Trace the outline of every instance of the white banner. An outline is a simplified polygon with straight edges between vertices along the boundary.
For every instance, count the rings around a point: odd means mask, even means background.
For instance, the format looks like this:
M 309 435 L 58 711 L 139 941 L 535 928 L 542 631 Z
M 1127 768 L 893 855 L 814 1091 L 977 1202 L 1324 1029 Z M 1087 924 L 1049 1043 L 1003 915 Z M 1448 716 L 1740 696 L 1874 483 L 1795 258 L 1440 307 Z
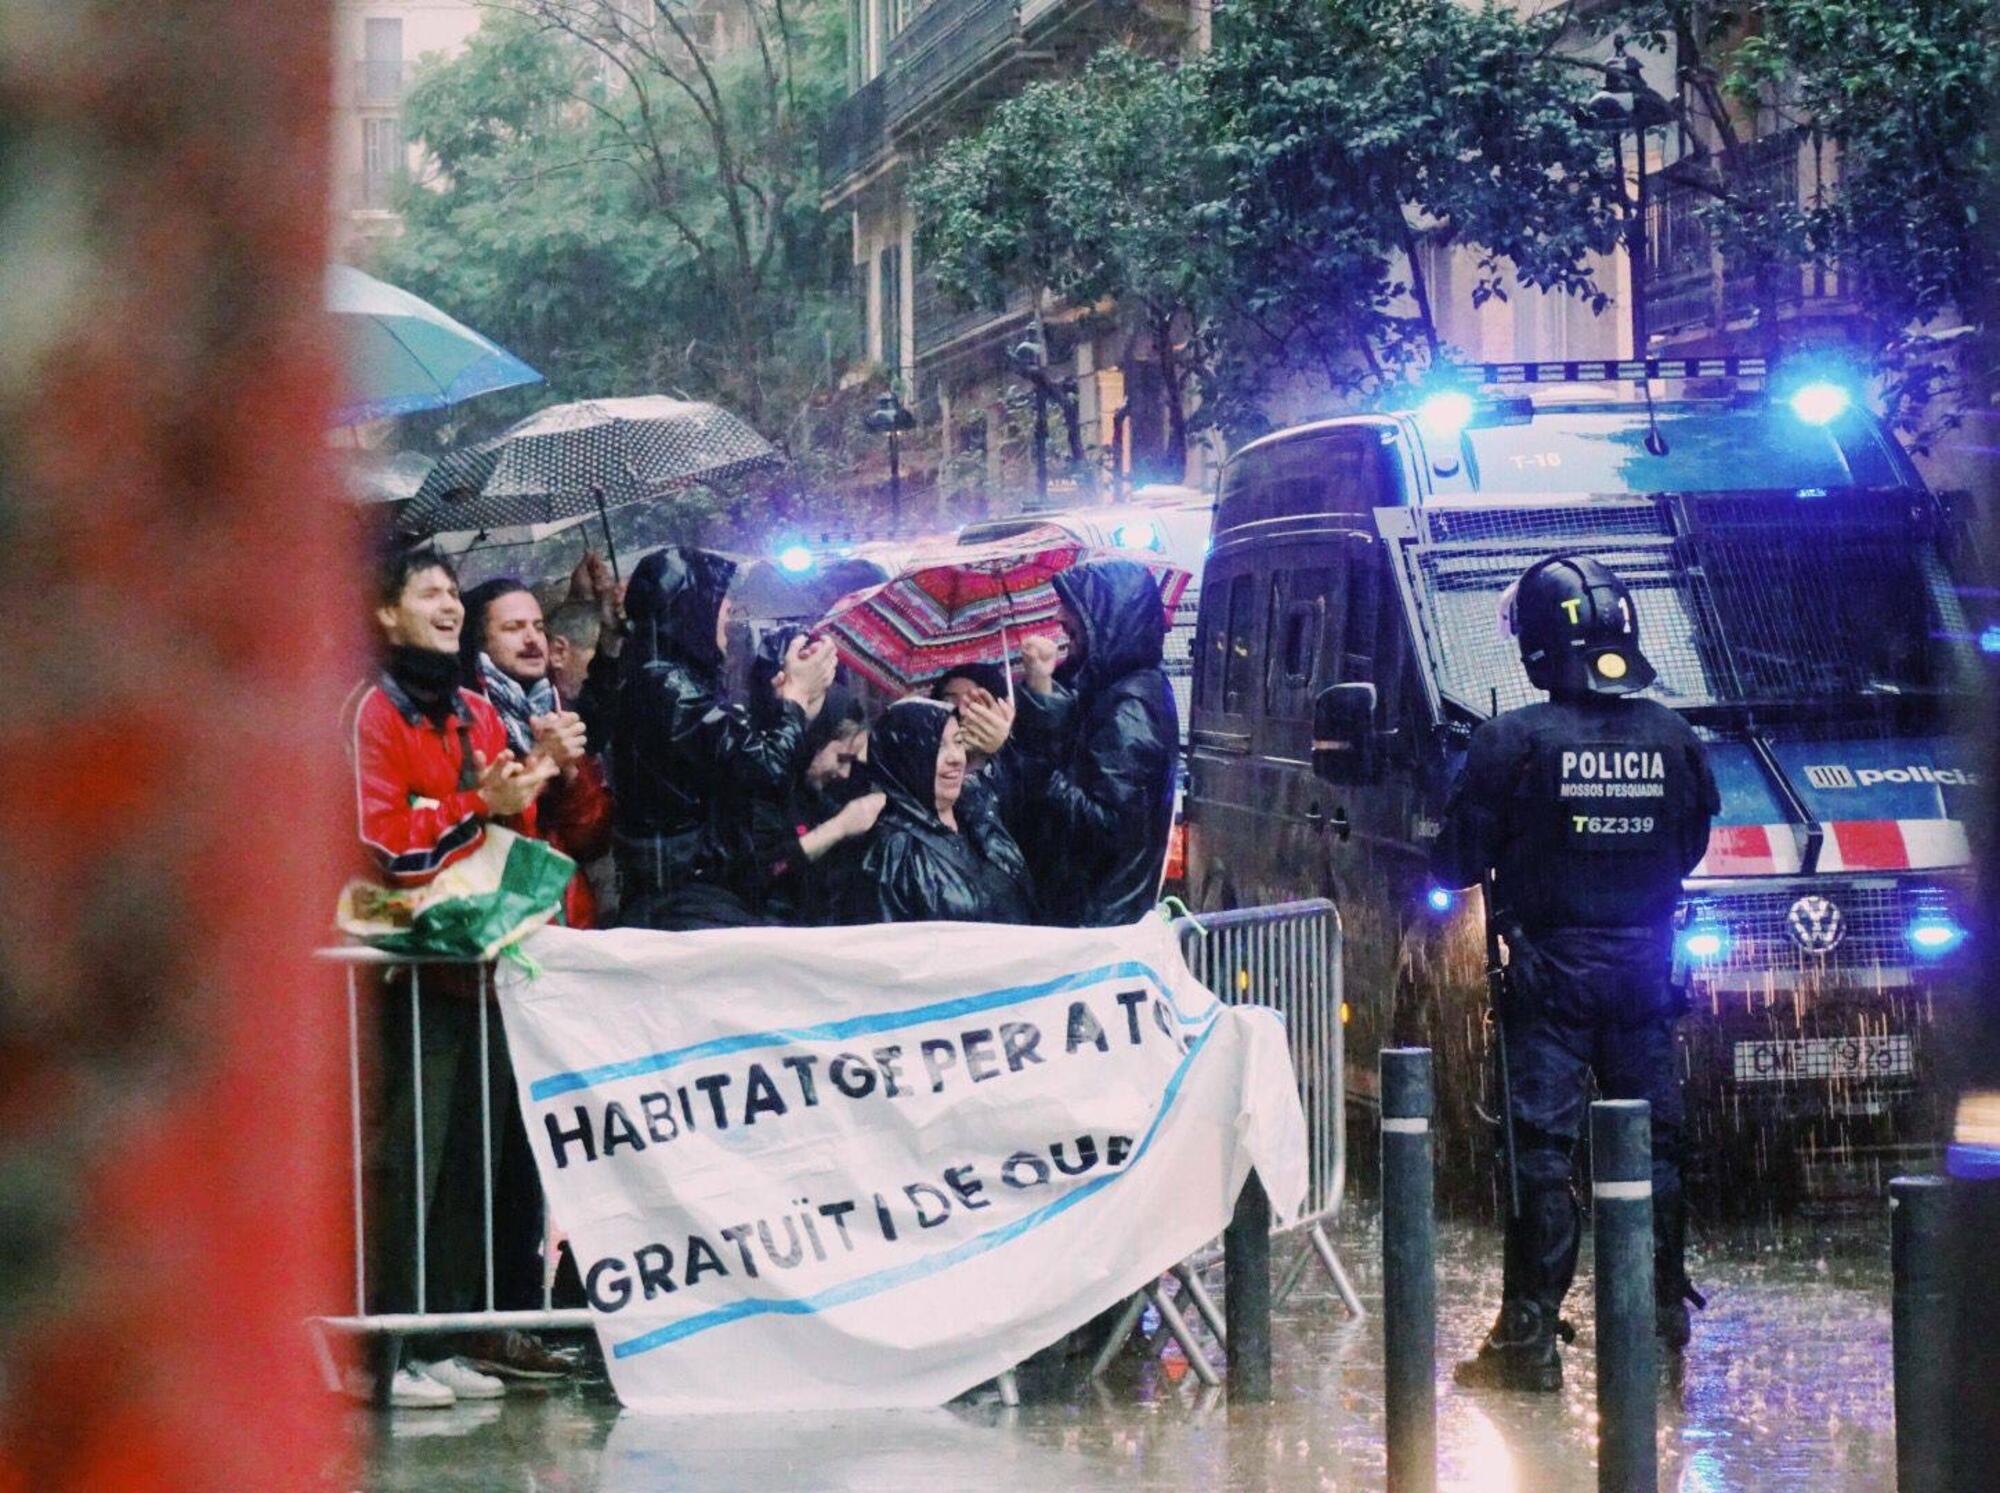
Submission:
M 693 933 L 539 931 L 523 947 L 541 970 L 531 977 L 503 960 L 499 988 L 523 1111 L 552 1212 L 575 1249 L 617 1392 L 627 1406 L 664 1412 L 936 1405 L 986 1381 L 1120 1301 L 1220 1234 L 1248 1171 L 1258 1170 L 1280 1221 L 1297 1216 L 1306 1192 L 1305 1129 L 1281 1023 L 1271 1011 L 1223 1006 L 1186 969 L 1171 928 L 1152 917 L 1128 929 L 1061 930 L 954 924 Z

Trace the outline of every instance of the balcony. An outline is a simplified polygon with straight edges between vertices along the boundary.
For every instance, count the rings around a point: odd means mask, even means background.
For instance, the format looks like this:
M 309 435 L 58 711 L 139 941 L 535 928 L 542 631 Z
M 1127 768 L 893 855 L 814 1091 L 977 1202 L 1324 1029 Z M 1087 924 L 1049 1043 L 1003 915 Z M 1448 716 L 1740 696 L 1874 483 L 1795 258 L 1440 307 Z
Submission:
M 834 108 L 821 143 L 820 160 L 822 187 L 831 196 L 852 180 L 865 174 L 886 156 L 888 145 L 885 120 L 886 75 L 878 75 Z
M 979 306 L 968 308 L 939 289 L 929 275 L 919 272 L 916 278 L 912 311 L 917 361 L 923 363 L 962 344 L 989 337 L 1028 320 L 1033 312 L 1032 294 L 1024 290 L 1011 291 L 1003 307 Z
M 353 64 L 353 98 L 356 105 L 366 107 L 394 107 L 400 104 L 414 69 L 414 64 L 400 60 L 363 59 Z
M 887 128 L 892 134 L 915 128 L 937 107 L 975 91 L 1009 69 L 1022 53 L 1018 0 L 930 0 L 893 39 L 889 50 L 885 102 Z
M 1646 283 L 1646 324 L 1650 336 L 1672 338 L 1718 330 L 1727 322 L 1750 315 L 1756 306 L 1755 268 L 1744 257 L 1724 251 L 1702 217 L 1701 209 L 1715 198 L 1697 186 L 1665 176 L 1649 182 L 1646 207 L 1647 262 Z M 1745 144 L 1738 186 L 1752 201 L 1768 203 L 1798 202 L 1800 196 L 1798 135 L 1788 132 Z M 1790 264 L 1779 266 L 1779 308 L 1798 307 L 1808 299 L 1826 295 L 1823 281 Z

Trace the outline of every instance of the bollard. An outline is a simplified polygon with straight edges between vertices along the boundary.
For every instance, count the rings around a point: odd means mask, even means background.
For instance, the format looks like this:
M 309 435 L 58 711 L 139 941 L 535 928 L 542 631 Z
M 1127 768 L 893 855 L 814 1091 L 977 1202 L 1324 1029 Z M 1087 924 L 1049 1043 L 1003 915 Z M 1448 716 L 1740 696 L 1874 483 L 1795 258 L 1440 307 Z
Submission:
M 1229 1395 L 1232 1402 L 1269 1402 L 1272 1396 L 1270 1241 L 1270 1211 L 1267 1193 L 1254 1169 L 1245 1180 L 1224 1237 L 1225 1260 L 1224 1305 L 1229 1373 Z
M 1896 1177 L 1889 1184 L 1892 1233 L 1894 1407 L 1898 1493 L 1944 1493 L 1951 1432 L 1950 1356 L 1944 1349 L 1952 1334 L 1945 1287 L 1949 1186 L 1941 1176 Z
M 1434 1112 L 1431 1053 L 1427 1048 L 1384 1049 L 1380 1055 L 1381 1132 L 1383 1211 L 1383 1303 L 1387 1428 L 1387 1486 L 1390 1493 L 1431 1493 L 1436 1484 L 1436 1417 L 1435 1362 L 1436 1311 L 1432 1116 Z
M 1591 1160 L 1593 1172 L 1596 1328 L 1597 1332 L 1598 1480 L 1599 1493 L 1656 1493 L 1658 1481 L 1656 1431 L 1657 1401 L 1650 1124 L 1650 1105 L 1642 1100 L 1611 1100 L 1591 1104 Z

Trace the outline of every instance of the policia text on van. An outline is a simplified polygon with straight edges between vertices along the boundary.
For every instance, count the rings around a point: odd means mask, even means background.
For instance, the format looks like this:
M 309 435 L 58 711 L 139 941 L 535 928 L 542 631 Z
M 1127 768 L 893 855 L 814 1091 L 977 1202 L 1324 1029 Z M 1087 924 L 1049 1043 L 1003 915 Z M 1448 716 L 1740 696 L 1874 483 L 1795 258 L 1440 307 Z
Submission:
M 1877 1184 L 1938 1134 L 1933 1068 L 1956 1010 L 1951 984 L 1964 952 L 1966 754 L 1945 726 L 1975 667 L 1992 591 L 1953 586 L 1965 560 L 1954 521 L 1880 423 L 1857 407 L 1811 401 L 1812 424 L 1776 391 L 1743 387 L 1758 366 L 1714 360 L 1645 370 L 1695 380 L 1649 403 L 1559 380 L 1641 371 L 1590 365 L 1506 365 L 1469 374 L 1502 393 L 1461 399 L 1456 423 L 1408 412 L 1340 417 L 1276 433 L 1241 449 L 1224 471 L 1202 598 L 1190 730 L 1188 888 L 1198 909 L 1331 895 L 1347 926 L 1349 1094 L 1371 1096 L 1375 1053 L 1385 1039 L 1429 1044 L 1437 1054 L 1445 1194 L 1495 1200 L 1480 1154 L 1486 965 L 1481 898 L 1447 894 L 1427 872 L 1448 785 L 1475 725 L 1538 697 L 1497 621 L 1504 592 L 1535 561 L 1558 551 L 1595 557 L 1627 585 L 1658 678 L 1644 691 L 1700 734 L 1722 801 L 1705 857 L 1685 884 L 1677 949 L 1693 1008 L 1678 1038 L 1688 1081 L 1689 1185 L 1710 1210 L 1784 1207 L 1806 1195 L 1872 1200 Z M 1654 811 L 1641 774 L 1587 777 L 1579 754 L 1574 814 L 1637 822 Z

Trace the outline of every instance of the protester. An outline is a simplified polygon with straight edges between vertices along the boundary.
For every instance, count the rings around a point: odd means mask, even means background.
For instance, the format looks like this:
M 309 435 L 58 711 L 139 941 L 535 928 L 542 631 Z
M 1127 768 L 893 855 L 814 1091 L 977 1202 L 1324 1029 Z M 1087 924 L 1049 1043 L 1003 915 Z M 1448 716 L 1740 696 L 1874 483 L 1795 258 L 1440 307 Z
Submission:
M 835 886 L 853 858 L 839 853 L 871 830 L 885 800 L 880 792 L 846 793 L 855 763 L 855 742 L 865 723 L 859 702 L 837 679 L 808 729 L 803 749 L 804 768 L 780 790 L 759 791 L 750 796 L 741 873 L 749 883 L 745 895 L 765 921 L 791 925 L 818 925 L 831 919 Z M 752 667 L 750 682 L 753 715 L 768 719 L 782 707 L 776 684 L 798 629 L 780 628 L 765 636 Z
M 958 721 L 950 706 L 916 698 L 892 705 L 875 723 L 869 738 L 869 775 L 887 798 L 851 883 L 842 889 L 849 922 L 958 921 L 1032 923 L 1034 895 L 1024 859 L 997 815 L 960 815 L 957 809 L 966 778 L 967 759 Z
M 726 593 L 736 566 L 718 555 L 691 548 L 667 548 L 645 558 L 631 579 L 626 598 L 629 633 L 624 646 L 613 747 L 617 855 L 622 893 L 622 923 L 672 929 L 738 925 L 758 921 L 755 911 L 732 886 L 725 841 L 751 793 L 782 794 L 805 765 L 806 730 L 819 713 L 837 662 L 831 645 L 794 639 L 772 684 L 778 707 L 765 717 L 725 698 L 723 674 L 729 611 Z
M 932 697 L 952 706 L 957 713 L 968 758 L 968 775 L 964 798 L 967 811 L 996 812 L 1022 850 L 1038 880 L 1041 873 L 1031 835 L 1033 827 L 1026 813 L 1019 751 L 1011 739 L 1015 713 L 1007 670 L 1000 664 L 970 663 L 950 669 L 933 684 Z
M 564 697 L 584 720 L 591 752 L 607 755 L 615 726 L 620 657 L 625 634 L 622 591 L 602 556 L 588 550 L 571 574 L 567 599 L 549 615 L 551 662 Z M 595 617 L 595 628 L 585 619 Z
M 1080 565 L 1054 578 L 1068 658 L 1047 638 L 1029 637 L 1021 645 L 1024 681 L 1015 736 L 1021 747 L 1023 809 L 1040 841 L 1051 848 L 1038 865 L 1043 920 L 1070 926 L 1123 926 L 1142 917 L 1155 904 L 1171 825 L 1179 732 L 1175 699 L 1161 664 L 1167 623 L 1158 585 L 1149 571 L 1131 560 L 1105 560 Z
M 479 848 L 491 823 L 533 834 L 537 800 L 560 773 L 556 763 L 539 753 L 516 754 L 498 712 L 482 696 L 460 687 L 459 648 L 465 613 L 451 564 L 433 548 L 389 553 L 379 570 L 375 616 L 386 646 L 382 672 L 356 701 L 351 737 L 361 840 L 384 878 L 400 886 L 421 885 Z M 415 997 L 387 990 L 381 1003 L 380 1106 L 369 1162 L 374 1199 L 368 1277 L 377 1311 L 414 1311 L 417 1262 L 409 1247 L 408 1221 L 421 1210 L 426 1221 L 426 1307 L 432 1311 L 471 1310 L 483 1305 L 478 984 L 467 971 L 435 970 L 426 974 Z M 503 1129 L 495 1139 L 493 1264 L 496 1299 L 501 1305 L 531 1305 L 539 1280 L 539 1193 L 503 1042 L 491 1045 L 486 1082 Z M 516 1333 L 501 1340 L 433 1345 L 427 1357 L 394 1372 L 388 1394 L 392 1405 L 422 1409 L 503 1393 L 500 1382 L 451 1348 L 470 1347 L 512 1369 L 545 1374 L 567 1366 Z M 413 1154 L 420 1110 L 423 1155 Z
M 459 650 L 465 684 L 494 705 L 516 754 L 539 753 L 559 768 L 538 804 L 536 834 L 579 863 L 565 896 L 564 917 L 569 927 L 595 927 L 596 895 L 582 867 L 609 851 L 612 810 L 601 761 L 589 754 L 585 722 L 567 704 L 551 675 L 553 656 L 539 601 L 525 585 L 512 579 L 494 579 L 473 588 L 463 597 L 467 615 Z
M 566 703 L 576 708 L 587 689 L 591 671 L 596 663 L 599 643 L 604 631 L 599 610 L 595 602 L 568 598 L 547 614 L 547 640 L 549 652 L 549 676 Z

